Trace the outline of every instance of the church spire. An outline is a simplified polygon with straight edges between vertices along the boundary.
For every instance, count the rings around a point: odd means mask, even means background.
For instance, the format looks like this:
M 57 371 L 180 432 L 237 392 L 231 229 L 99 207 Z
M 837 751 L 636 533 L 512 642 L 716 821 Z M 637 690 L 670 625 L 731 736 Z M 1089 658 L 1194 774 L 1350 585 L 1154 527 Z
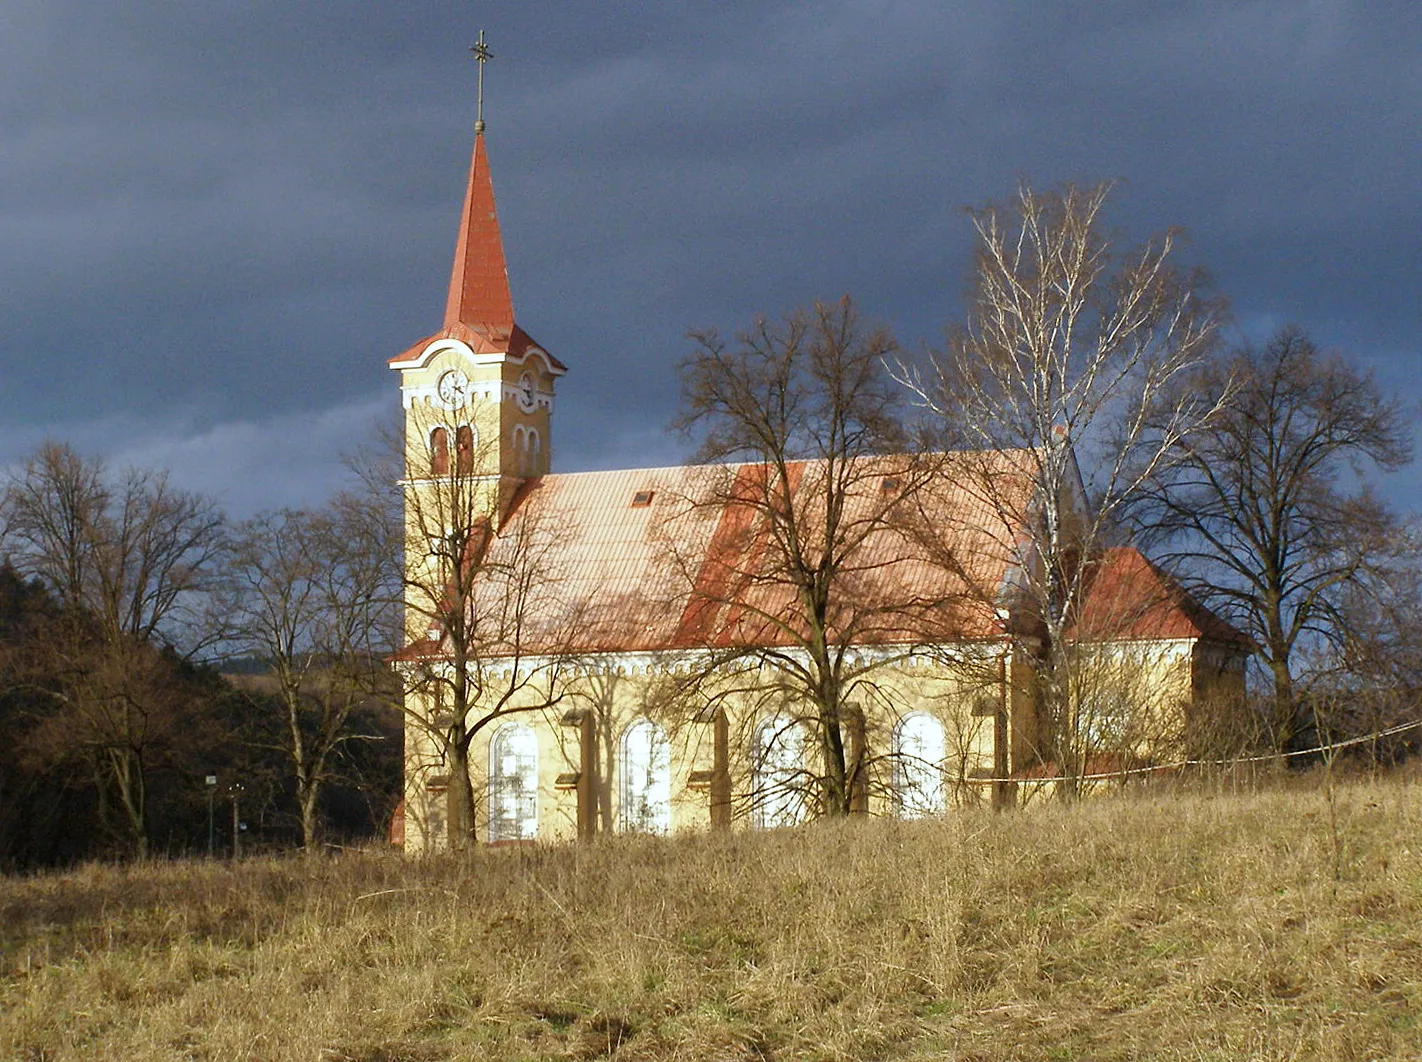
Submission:
M 444 320 L 445 329 L 452 329 L 462 324 L 480 331 L 508 334 L 514 321 L 504 248 L 498 221 L 483 134 L 477 133 L 459 230 Z
M 484 141 L 483 100 L 483 65 L 492 57 L 481 29 L 478 42 L 471 50 L 479 66 L 479 95 L 473 156 L 457 241 L 444 322 L 446 330 L 462 325 L 506 339 L 515 324 L 505 258 Z

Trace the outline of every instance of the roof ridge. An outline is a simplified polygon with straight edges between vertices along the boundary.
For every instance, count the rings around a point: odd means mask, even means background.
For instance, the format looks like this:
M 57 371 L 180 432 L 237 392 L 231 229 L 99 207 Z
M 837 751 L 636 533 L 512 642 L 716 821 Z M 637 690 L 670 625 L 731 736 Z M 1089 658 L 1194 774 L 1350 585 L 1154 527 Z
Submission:
M 636 466 L 608 469 L 594 469 L 548 473 L 544 478 L 553 476 L 562 477 L 580 475 L 601 475 L 662 472 L 695 469 L 715 469 L 736 470 L 743 467 L 764 465 L 770 462 L 748 460 L 744 461 L 707 462 L 688 461 L 676 464 L 649 466 Z M 958 450 L 937 452 L 945 457 L 958 454 L 1001 457 L 1026 451 L 1020 449 L 1007 450 Z M 859 459 L 874 461 L 890 459 L 909 455 L 908 451 L 892 453 L 860 455 Z M 807 465 L 826 460 L 822 458 L 805 458 L 787 462 L 796 465 Z

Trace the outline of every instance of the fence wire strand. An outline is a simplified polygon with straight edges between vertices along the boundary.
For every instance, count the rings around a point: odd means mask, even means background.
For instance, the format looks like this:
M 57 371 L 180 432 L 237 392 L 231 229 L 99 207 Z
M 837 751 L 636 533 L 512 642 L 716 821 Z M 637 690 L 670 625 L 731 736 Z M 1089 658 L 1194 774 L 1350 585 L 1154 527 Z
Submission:
M 1316 745 L 1309 748 L 1276 753 L 1264 753 L 1243 757 L 1212 759 L 1185 759 L 1166 763 L 1075 775 L 987 777 L 977 777 L 966 780 L 976 785 L 987 785 L 1003 783 L 1026 784 L 1103 781 L 1127 778 L 1133 776 L 1166 773 L 1189 767 L 1225 767 L 1287 759 L 1323 753 L 1329 754 L 1422 727 L 1422 720 L 1416 720 L 1349 739 Z

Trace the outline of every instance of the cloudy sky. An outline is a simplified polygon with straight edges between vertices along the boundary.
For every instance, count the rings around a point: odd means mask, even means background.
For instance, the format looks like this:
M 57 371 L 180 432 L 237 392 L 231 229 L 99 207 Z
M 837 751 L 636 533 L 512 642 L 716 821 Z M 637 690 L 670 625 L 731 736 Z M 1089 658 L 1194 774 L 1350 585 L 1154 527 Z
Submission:
M 667 463 L 682 454 L 664 426 L 676 410 L 675 366 L 689 327 L 735 328 L 753 316 L 848 292 L 911 346 L 934 342 L 959 310 L 970 250 L 964 207 L 1005 196 L 1016 181 L 1121 179 L 1111 219 L 1137 237 L 1176 224 L 1233 305 L 1237 335 L 1258 337 L 1291 320 L 1372 370 L 1388 392 L 1416 409 L 1422 400 L 1422 3 L 1400 2 L 933 0 L 656 4 L 582 0 L 424 3 L 9 0 L 0 16 L 0 341 L 0 465 L 50 436 L 122 462 L 167 466 L 182 484 L 216 492 L 235 513 L 319 500 L 341 478 L 340 454 L 397 404 L 388 358 L 439 325 L 471 142 L 476 73 L 467 49 L 482 26 L 496 55 L 485 75 L 489 149 L 519 323 L 571 368 L 560 384 L 553 459 L 561 470 Z M 1391 483 L 1403 506 L 1422 509 L 1422 475 L 1414 467 Z

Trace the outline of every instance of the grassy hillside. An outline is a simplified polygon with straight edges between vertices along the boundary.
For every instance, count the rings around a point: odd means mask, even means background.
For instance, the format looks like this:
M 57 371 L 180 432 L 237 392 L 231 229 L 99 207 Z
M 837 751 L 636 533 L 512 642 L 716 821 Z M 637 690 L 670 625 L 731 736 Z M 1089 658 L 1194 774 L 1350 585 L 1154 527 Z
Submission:
M 1422 1057 L 1422 788 L 1396 781 L 1339 788 L 1335 805 L 1320 787 L 1240 796 L 1116 799 L 1002 815 L 967 813 L 937 824 L 849 823 L 779 833 L 486 851 L 466 860 L 405 861 L 391 855 L 89 868 L 69 874 L 0 881 L 0 1059 L 238 1059 L 375 1062 L 457 1059 L 1365 1059 Z

